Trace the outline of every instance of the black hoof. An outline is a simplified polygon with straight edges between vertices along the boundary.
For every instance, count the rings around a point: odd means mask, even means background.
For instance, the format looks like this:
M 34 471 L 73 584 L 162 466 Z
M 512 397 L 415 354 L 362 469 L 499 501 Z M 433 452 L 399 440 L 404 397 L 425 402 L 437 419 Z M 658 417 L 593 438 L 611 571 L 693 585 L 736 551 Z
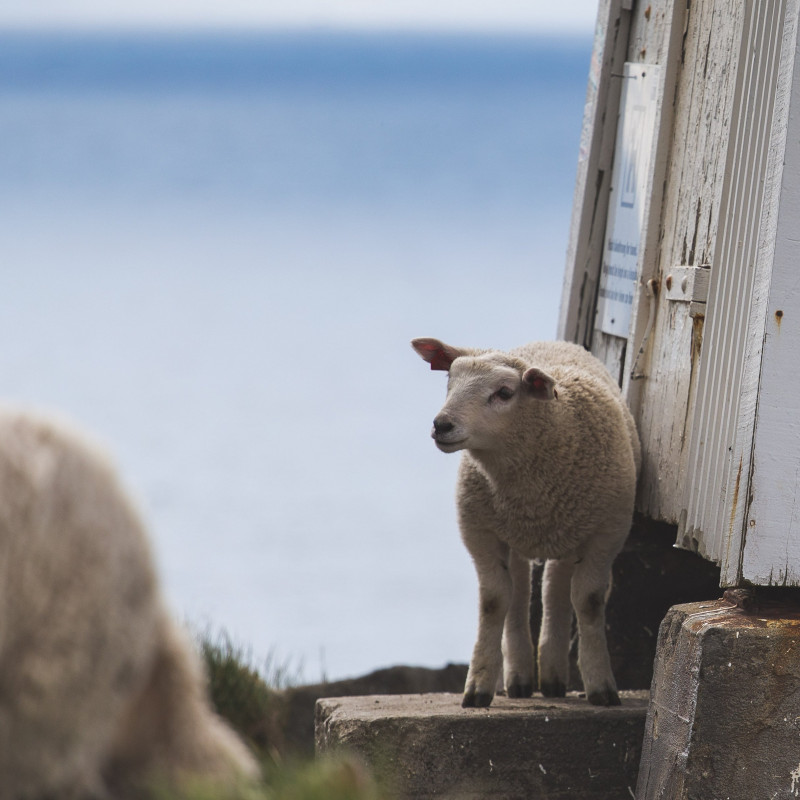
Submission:
M 533 686 L 529 683 L 521 683 L 514 681 L 507 688 L 507 694 L 509 698 L 527 698 L 532 696 L 533 692 Z
M 560 681 L 555 680 L 553 681 L 541 681 L 540 686 L 540 690 L 545 697 L 565 697 L 566 693 L 566 685 Z
M 590 704 L 600 706 L 619 706 L 621 703 L 618 693 L 613 689 L 607 688 L 599 691 L 588 693 L 587 698 Z
M 477 708 L 488 707 L 491 703 L 493 699 L 493 695 L 488 693 L 476 692 L 469 692 L 464 694 L 462 705 L 463 708 Z

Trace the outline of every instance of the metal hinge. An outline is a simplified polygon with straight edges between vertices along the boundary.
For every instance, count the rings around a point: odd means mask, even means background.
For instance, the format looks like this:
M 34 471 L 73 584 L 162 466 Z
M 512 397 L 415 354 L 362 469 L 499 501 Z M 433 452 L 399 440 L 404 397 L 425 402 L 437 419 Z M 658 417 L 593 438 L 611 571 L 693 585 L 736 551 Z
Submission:
M 704 317 L 708 295 L 710 268 L 706 265 L 696 267 L 688 266 L 678 266 L 670 268 L 664 282 L 666 301 L 685 302 L 690 303 L 689 312 L 690 317 Z

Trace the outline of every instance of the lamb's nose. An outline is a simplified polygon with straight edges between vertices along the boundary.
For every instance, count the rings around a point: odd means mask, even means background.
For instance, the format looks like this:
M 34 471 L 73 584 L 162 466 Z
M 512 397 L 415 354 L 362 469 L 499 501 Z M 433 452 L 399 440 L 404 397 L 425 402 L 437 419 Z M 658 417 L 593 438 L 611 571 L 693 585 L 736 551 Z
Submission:
M 434 419 L 433 426 L 435 434 L 445 434 L 453 430 L 455 426 L 452 422 L 445 418 L 440 418 L 438 417 Z

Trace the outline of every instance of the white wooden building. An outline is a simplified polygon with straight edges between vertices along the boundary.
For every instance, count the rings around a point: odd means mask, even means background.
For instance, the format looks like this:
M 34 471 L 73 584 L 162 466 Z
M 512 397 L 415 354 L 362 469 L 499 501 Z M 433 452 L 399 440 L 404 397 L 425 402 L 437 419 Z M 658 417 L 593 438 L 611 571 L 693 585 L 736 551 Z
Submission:
M 678 525 L 677 543 L 721 564 L 722 585 L 800 585 L 800 156 L 800 51 L 798 47 L 798 0 L 601 0 L 589 83 L 559 330 L 559 337 L 584 343 L 618 376 L 638 422 L 645 456 L 637 506 L 646 516 Z

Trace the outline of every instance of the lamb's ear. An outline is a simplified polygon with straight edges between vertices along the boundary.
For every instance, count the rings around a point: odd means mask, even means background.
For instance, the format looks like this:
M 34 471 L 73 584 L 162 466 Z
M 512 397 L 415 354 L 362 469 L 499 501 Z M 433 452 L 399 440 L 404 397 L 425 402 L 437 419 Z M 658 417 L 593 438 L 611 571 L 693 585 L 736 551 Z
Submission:
M 527 388 L 530 396 L 540 400 L 552 400 L 557 398 L 557 392 L 555 388 L 555 382 L 552 377 L 538 368 L 533 367 L 526 370 L 522 377 L 523 386 Z
M 430 364 L 432 370 L 449 371 L 451 365 L 454 360 L 460 356 L 465 354 L 466 351 L 445 344 L 437 339 L 429 338 L 419 338 L 412 340 L 411 344 L 413 348 L 420 356 L 424 360 Z

